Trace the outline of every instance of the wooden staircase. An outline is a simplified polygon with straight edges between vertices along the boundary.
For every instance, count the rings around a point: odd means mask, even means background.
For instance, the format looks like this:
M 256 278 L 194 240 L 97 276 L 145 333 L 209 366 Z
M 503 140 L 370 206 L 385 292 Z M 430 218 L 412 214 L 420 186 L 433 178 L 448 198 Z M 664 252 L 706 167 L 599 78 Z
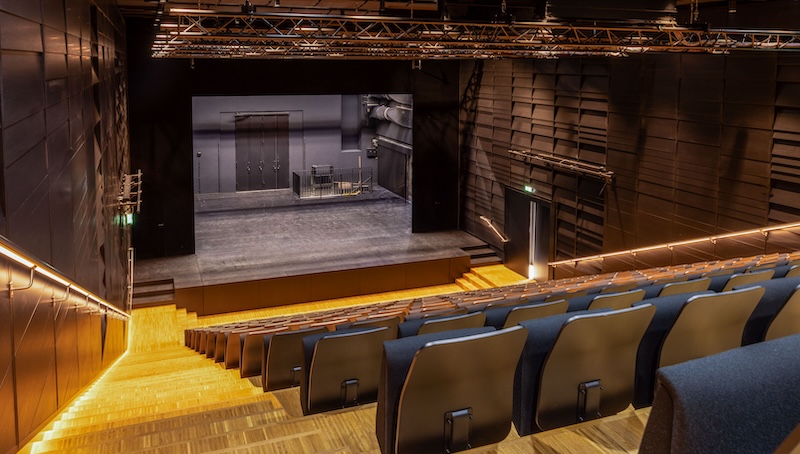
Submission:
M 135 308 L 156 305 L 161 305 L 174 300 L 175 292 L 174 282 L 172 278 L 168 279 L 148 281 L 134 282 L 133 305 Z
M 351 410 L 304 417 L 299 407 L 299 392 L 297 388 L 266 394 L 251 381 L 240 378 L 238 370 L 228 370 L 182 345 L 182 330 L 197 324 L 196 316 L 170 306 L 134 310 L 131 344 L 127 353 L 29 445 L 22 451 L 34 453 L 203 453 L 230 452 L 297 453 L 333 453 L 378 452 L 377 440 L 372 436 L 352 437 L 352 427 L 361 427 L 360 433 L 372 435 L 374 431 L 375 404 Z
M 465 291 L 471 291 L 494 288 L 506 285 L 511 285 L 527 281 L 526 278 L 512 271 L 500 263 L 495 265 L 488 265 L 471 268 L 469 272 L 463 274 L 461 278 L 456 278 L 456 284 Z
M 473 267 L 502 264 L 503 263 L 502 259 L 498 256 L 497 251 L 487 244 L 485 243 L 480 245 L 463 247 L 461 249 L 470 255 L 470 266 Z
M 130 343 L 128 351 L 20 452 L 25 453 L 160 453 L 318 453 L 331 454 L 380 453 L 375 434 L 376 403 L 306 417 L 301 414 L 298 388 L 263 393 L 257 380 L 240 379 L 238 370 L 228 370 L 183 345 L 183 329 L 207 324 L 211 319 L 198 320 L 196 315 L 170 305 L 135 309 L 131 320 Z M 586 423 L 522 438 L 512 429 L 506 440 L 500 444 L 474 449 L 469 453 L 576 452 L 601 453 L 636 452 L 647 413 L 640 410 L 616 418 Z M 483 285 L 501 278 L 516 278 L 501 267 L 479 267 L 468 281 Z M 618 425 L 604 429 L 612 421 Z

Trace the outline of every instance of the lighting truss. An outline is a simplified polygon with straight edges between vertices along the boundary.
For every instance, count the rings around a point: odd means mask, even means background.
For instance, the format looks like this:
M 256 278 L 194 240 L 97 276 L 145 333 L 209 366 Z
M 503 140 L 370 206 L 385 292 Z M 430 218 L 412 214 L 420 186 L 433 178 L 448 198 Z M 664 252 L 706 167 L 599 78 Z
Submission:
M 152 56 L 160 58 L 281 58 L 430 59 L 459 58 L 521 58 L 554 57 L 570 55 L 600 55 L 613 56 L 647 52 L 701 52 L 722 53 L 744 50 L 800 50 L 800 31 L 760 30 L 718 30 L 666 25 L 616 26 L 588 26 L 541 22 L 486 23 L 418 19 L 367 15 L 362 16 L 280 13 L 256 13 L 248 15 L 207 10 L 172 9 L 162 22 L 152 48 Z

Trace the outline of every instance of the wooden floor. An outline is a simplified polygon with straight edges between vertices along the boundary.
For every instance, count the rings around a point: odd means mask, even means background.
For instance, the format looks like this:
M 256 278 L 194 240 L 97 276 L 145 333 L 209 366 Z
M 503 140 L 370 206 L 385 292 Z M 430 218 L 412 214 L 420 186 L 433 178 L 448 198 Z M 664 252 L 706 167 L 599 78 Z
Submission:
M 364 304 L 382 300 L 462 290 L 454 285 L 413 291 L 345 299 L 259 311 L 224 316 L 206 317 L 202 320 L 172 306 L 138 309 L 133 312 L 129 351 L 30 443 L 20 452 L 98 453 L 379 453 L 375 433 L 376 404 L 311 416 L 303 416 L 299 404 L 299 391 L 295 389 L 264 393 L 254 380 L 240 378 L 238 370 L 227 370 L 182 345 L 183 329 L 227 321 L 231 317 L 239 319 L 276 315 L 288 310 L 307 311 Z M 468 451 L 472 453 L 561 453 L 565 452 L 604 453 L 637 452 L 649 408 L 636 411 L 628 410 L 616 416 L 520 438 L 512 428 L 505 442 Z M 483 272 L 499 285 L 505 285 L 520 277 L 486 266 Z

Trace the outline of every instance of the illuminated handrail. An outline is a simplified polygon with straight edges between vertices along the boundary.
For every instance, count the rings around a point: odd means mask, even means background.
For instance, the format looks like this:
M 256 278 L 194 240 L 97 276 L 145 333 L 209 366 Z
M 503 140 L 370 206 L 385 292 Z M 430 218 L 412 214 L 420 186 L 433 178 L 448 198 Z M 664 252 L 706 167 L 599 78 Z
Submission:
M 481 215 L 480 218 L 482 220 L 489 226 L 494 233 L 498 236 L 502 243 L 506 243 L 510 241 L 509 240 L 503 235 L 498 230 L 490 219 L 485 216 Z
M 549 266 L 554 267 L 561 265 L 576 265 L 581 262 L 604 259 L 610 257 L 629 255 L 636 256 L 637 253 L 646 252 L 662 249 L 666 249 L 671 251 L 675 247 L 707 242 L 714 244 L 719 240 L 739 237 L 757 234 L 767 235 L 773 231 L 800 228 L 800 223 L 790 223 L 743 231 L 675 242 L 621 251 L 558 261 L 548 263 Z
M 45 265 L 29 258 L 16 247 L 12 245 L 5 237 L 0 236 L 0 254 L 18 264 L 28 268 L 31 274 L 30 282 L 28 286 L 17 288 L 12 287 L 12 282 L 8 282 L 8 292 L 20 291 L 31 288 L 36 274 L 40 275 L 65 287 L 65 294 L 64 299 L 66 299 L 70 291 L 74 291 L 81 294 L 86 297 L 87 301 L 92 300 L 97 304 L 98 308 L 113 312 L 117 315 L 128 319 L 130 315 L 120 310 L 103 299 L 67 279 Z M 54 298 L 54 301 L 61 301 Z

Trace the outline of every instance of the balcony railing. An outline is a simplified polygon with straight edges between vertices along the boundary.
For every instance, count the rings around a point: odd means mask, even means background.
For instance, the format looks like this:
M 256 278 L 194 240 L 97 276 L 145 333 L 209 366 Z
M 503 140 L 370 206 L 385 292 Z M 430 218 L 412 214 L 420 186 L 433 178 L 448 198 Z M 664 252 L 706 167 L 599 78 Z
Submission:
M 352 196 L 372 191 L 372 167 L 335 169 L 330 165 L 318 165 L 309 170 L 293 172 L 293 191 L 299 198 L 315 198 L 345 196 Z

